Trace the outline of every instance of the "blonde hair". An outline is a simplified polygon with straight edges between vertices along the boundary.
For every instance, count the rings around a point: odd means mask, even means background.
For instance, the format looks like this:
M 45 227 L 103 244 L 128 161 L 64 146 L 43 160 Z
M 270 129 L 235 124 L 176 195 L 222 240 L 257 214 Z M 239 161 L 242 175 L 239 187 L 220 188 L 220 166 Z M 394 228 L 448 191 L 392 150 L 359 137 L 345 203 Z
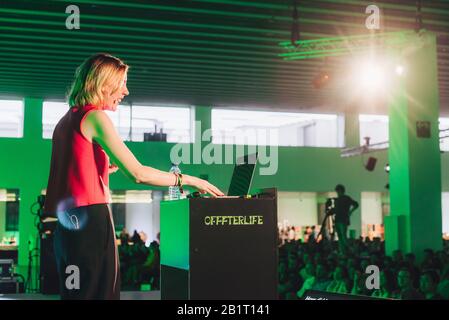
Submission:
M 117 91 L 120 87 L 125 74 L 129 67 L 121 60 L 111 55 L 104 53 L 97 53 L 84 61 L 76 70 L 75 77 L 68 96 L 68 103 L 70 107 L 84 107 L 85 105 L 90 104 L 97 106 L 102 103 L 103 97 L 101 90 L 105 85 L 109 85 L 113 88 L 112 92 Z

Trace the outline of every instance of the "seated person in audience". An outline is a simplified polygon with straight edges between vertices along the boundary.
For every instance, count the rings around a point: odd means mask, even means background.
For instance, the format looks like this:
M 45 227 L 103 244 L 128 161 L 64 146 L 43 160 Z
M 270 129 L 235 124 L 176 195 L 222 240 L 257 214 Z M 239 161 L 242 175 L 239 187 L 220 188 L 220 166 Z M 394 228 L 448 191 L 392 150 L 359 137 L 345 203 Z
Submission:
M 127 287 L 134 290 L 138 290 L 140 288 L 142 265 L 146 261 L 149 251 L 142 239 L 137 231 L 134 231 L 133 237 L 131 238 L 132 244 L 131 246 L 128 246 L 128 265 L 127 269 L 122 278 L 123 284 Z
M 315 274 L 315 268 L 313 263 L 312 262 L 308 262 L 299 272 L 299 274 L 303 282 L 305 281 L 309 278 L 314 276 Z
M 443 298 L 442 296 L 438 294 L 437 289 L 437 288 L 439 281 L 439 277 L 436 271 L 434 270 L 427 270 L 422 273 L 420 279 L 420 290 L 426 300 L 442 300 Z
M 401 268 L 406 267 L 404 264 L 403 255 L 401 250 L 394 250 L 392 256 L 392 260 L 394 268 L 399 271 Z
M 412 280 L 410 272 L 407 268 L 401 268 L 397 276 L 397 280 L 398 290 L 392 296 L 397 299 L 410 300 L 419 300 L 425 297 L 417 290 L 413 286 Z
M 416 256 L 412 253 L 407 253 L 404 258 L 404 266 L 410 271 L 413 284 L 414 287 L 419 287 L 420 274 L 420 270 L 416 265 Z
M 284 300 L 286 297 L 286 293 L 287 293 L 291 290 L 290 285 L 288 280 L 287 267 L 286 263 L 282 260 L 279 264 L 278 271 L 278 287 L 277 292 L 278 290 L 279 299 Z
M 440 281 L 437 287 L 437 291 L 438 293 L 443 299 L 448 300 L 449 300 L 449 266 L 447 266 L 447 268 L 442 272 L 442 276 Z
M 330 283 L 331 281 L 329 278 L 329 276 L 327 268 L 325 264 L 318 264 L 316 267 L 316 273 L 315 280 L 313 284 L 311 289 L 314 290 L 321 291 L 325 291 Z
M 141 274 L 141 282 L 151 282 L 151 288 L 156 290 L 160 290 L 160 233 L 157 234 L 157 239 L 150 244 L 149 249 L 149 253 L 146 260 L 143 264 Z
M 356 269 L 352 276 L 353 281 L 353 285 L 351 290 L 351 294 L 356 295 L 364 295 L 366 292 L 366 278 L 362 272 Z M 349 271 L 348 269 L 348 274 L 352 274 Z
M 326 291 L 327 288 L 330 282 L 328 275 L 327 267 L 323 264 L 318 264 L 316 267 L 316 275 L 308 278 L 304 281 L 303 285 L 299 291 L 297 292 L 297 296 L 298 298 L 302 298 L 307 290 Z
M 120 231 L 119 239 L 120 237 L 120 242 L 122 245 L 125 241 L 127 245 L 130 239 L 130 237 L 126 229 L 127 228 L 123 228 L 121 232 Z
M 310 242 L 316 242 L 315 226 L 312 226 L 310 232 L 308 240 Z
M 309 262 L 299 271 L 299 275 L 302 281 L 301 284 L 301 289 L 297 291 L 297 293 L 296 294 L 298 298 L 302 298 L 303 294 L 306 290 L 310 289 L 315 280 L 315 267 L 313 263 Z
M 333 279 L 329 284 L 326 289 L 326 291 L 336 293 L 341 293 L 346 294 L 350 292 L 350 288 L 348 279 L 347 278 L 347 273 L 346 268 L 340 265 L 336 267 L 333 273 Z
M 394 279 L 393 275 L 391 271 L 387 269 L 380 271 L 379 284 L 379 289 L 375 289 L 371 295 L 372 297 L 381 298 L 392 298 L 393 296 L 394 284 Z

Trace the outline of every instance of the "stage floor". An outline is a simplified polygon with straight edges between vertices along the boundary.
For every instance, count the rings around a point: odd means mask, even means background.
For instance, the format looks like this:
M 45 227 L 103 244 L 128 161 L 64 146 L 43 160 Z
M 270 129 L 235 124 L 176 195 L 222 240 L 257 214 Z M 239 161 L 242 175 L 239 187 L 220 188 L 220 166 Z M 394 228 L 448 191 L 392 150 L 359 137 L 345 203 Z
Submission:
M 122 300 L 160 300 L 160 291 L 148 291 L 144 292 L 136 291 L 122 291 L 120 295 Z M 0 294 L 0 300 L 59 300 L 59 295 L 47 295 L 41 294 L 35 293 L 37 294 Z

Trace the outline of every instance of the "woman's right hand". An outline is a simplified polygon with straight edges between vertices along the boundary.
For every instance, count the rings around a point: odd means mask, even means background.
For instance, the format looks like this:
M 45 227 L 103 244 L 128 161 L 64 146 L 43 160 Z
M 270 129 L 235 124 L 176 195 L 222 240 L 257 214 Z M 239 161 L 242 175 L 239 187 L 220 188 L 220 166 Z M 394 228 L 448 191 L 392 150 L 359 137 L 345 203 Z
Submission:
M 194 187 L 204 194 L 204 193 L 208 193 L 213 197 L 217 197 L 222 196 L 225 194 L 223 192 L 213 185 L 207 181 L 196 177 L 185 175 L 183 175 L 185 185 L 189 185 Z

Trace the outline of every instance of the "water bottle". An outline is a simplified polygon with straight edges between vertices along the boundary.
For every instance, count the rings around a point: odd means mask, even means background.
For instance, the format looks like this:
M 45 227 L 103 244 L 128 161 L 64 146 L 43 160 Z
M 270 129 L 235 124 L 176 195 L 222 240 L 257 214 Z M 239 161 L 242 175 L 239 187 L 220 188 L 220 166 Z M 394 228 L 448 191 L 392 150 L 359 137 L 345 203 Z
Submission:
M 180 188 L 177 186 L 170 186 L 169 189 L 169 200 L 174 200 L 181 199 L 181 195 Z M 181 173 L 181 171 L 178 166 L 177 164 L 172 163 L 172 166 L 170 170 L 168 171 L 171 173 Z

